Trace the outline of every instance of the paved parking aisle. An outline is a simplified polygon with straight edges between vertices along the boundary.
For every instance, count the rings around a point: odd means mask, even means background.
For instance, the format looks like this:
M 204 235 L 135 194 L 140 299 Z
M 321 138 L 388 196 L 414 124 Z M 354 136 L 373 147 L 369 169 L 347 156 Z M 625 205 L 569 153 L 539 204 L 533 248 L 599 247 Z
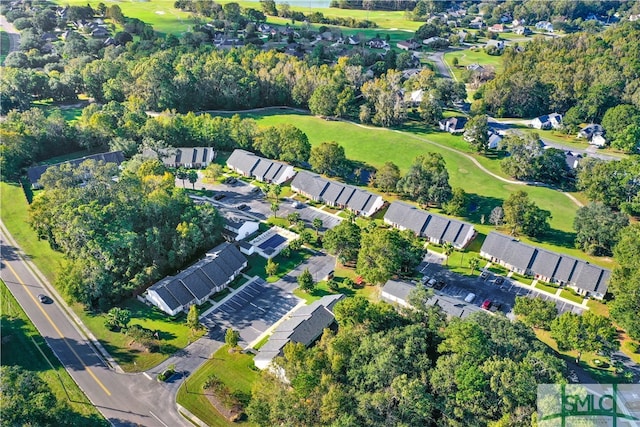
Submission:
M 245 346 L 254 340 L 297 305 L 300 301 L 298 298 L 278 287 L 268 283 L 260 278 L 256 278 L 223 303 L 218 306 L 210 313 L 200 320 L 204 325 L 210 328 L 217 326 L 223 329 L 233 328 L 240 333 L 241 340 L 240 345 Z
M 501 311 L 507 314 L 511 312 L 515 303 L 516 296 L 525 296 L 531 298 L 537 297 L 542 299 L 555 301 L 559 314 L 568 311 L 579 314 L 585 310 L 568 302 L 559 300 L 546 293 L 537 291 L 534 287 L 524 287 L 516 284 L 506 277 L 502 284 L 496 284 L 497 276 L 489 272 L 486 278 L 461 276 L 448 270 L 437 263 L 428 263 L 424 262 L 417 268 L 421 273 L 445 282 L 445 286 L 440 289 L 440 293 L 457 298 L 463 299 L 470 293 L 476 294 L 473 303 L 479 306 L 487 299 L 491 300 L 493 304 L 501 304 Z

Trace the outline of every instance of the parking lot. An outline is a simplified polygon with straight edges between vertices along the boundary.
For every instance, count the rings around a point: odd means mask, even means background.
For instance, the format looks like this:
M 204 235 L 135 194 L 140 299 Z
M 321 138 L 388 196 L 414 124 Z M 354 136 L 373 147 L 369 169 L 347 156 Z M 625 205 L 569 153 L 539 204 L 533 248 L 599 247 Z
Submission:
M 244 286 L 241 290 L 215 309 L 205 317 L 201 319 L 202 323 L 210 329 L 220 328 L 224 330 L 232 328 L 240 333 L 240 345 L 245 347 L 259 336 L 300 302 L 297 297 L 277 286 L 267 283 L 262 278 L 257 278 L 250 283 Z
M 256 187 L 239 179 L 235 184 L 228 184 L 204 185 L 207 188 L 216 191 L 215 197 L 225 196 L 216 201 L 218 204 L 232 208 L 244 204 L 249 207 L 244 211 L 259 220 L 265 220 L 273 215 L 271 208 L 271 201 L 266 199 L 264 195 L 261 191 L 256 191 Z M 292 212 L 297 212 L 302 220 L 309 224 L 316 218 L 320 218 L 323 223 L 322 231 L 335 227 L 341 220 L 334 216 L 311 207 L 303 203 L 300 204 L 298 208 L 293 207 L 293 200 L 286 199 L 280 202 L 280 207 L 277 213 L 278 217 L 285 218 Z
M 448 270 L 438 263 L 424 261 L 418 268 L 421 273 L 438 280 L 444 282 L 444 286 L 435 291 L 457 298 L 463 299 L 471 293 L 476 295 L 472 303 L 480 307 L 487 298 L 494 304 L 501 304 L 500 311 L 512 318 L 512 309 L 515 303 L 516 296 L 525 296 L 531 298 L 535 297 L 555 301 L 559 314 L 568 311 L 578 314 L 582 313 L 584 309 L 567 302 L 560 301 L 545 293 L 539 292 L 534 287 L 518 285 L 511 280 L 505 277 L 501 284 L 496 283 L 497 276 L 488 271 L 487 278 L 462 276 Z

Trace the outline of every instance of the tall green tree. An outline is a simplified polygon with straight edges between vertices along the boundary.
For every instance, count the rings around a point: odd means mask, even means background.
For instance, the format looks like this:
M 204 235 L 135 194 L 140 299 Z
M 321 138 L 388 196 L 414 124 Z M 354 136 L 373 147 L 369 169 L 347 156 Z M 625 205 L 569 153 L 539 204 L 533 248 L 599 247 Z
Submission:
M 573 350 L 577 351 L 576 363 L 579 363 L 581 357 L 584 352 L 607 351 L 609 352 L 617 350 L 618 347 L 616 330 L 609 319 L 589 311 L 579 315 L 569 312 L 564 313 L 554 320 L 551 324 L 551 336 L 556 340 L 558 347 L 561 351 Z
M 620 231 L 620 240 L 614 248 L 613 253 L 618 265 L 613 271 L 610 281 L 609 288 L 614 297 L 611 303 L 611 317 L 622 326 L 633 339 L 640 340 L 640 305 L 640 224 L 633 224 Z
M 198 309 L 196 305 L 192 305 L 189 307 L 189 311 L 187 315 L 186 321 L 187 327 L 191 328 L 189 329 L 195 330 L 199 328 L 200 327 L 199 318 L 199 313 Z
M 504 220 L 509 227 L 512 235 L 524 234 L 528 236 L 536 237 L 548 231 L 550 227 L 548 221 L 551 215 L 548 211 L 540 209 L 530 200 L 527 192 L 520 190 L 510 195 L 503 204 L 504 216 Z
M 374 185 L 378 188 L 385 192 L 392 192 L 396 190 L 397 184 L 400 178 L 400 171 L 397 165 L 392 162 L 386 162 L 381 168 L 376 171 L 374 179 Z
M 487 115 L 483 114 L 474 116 L 470 119 L 465 126 L 464 139 L 478 152 L 483 152 L 488 150 L 489 134 L 488 135 L 489 130 L 487 118 Z
M 344 220 L 333 229 L 329 229 L 324 235 L 323 242 L 324 249 L 335 255 L 341 264 L 353 263 L 357 260 L 360 247 L 362 229 L 354 222 Z
M 514 307 L 514 314 L 520 317 L 523 323 L 531 327 L 549 330 L 552 321 L 557 317 L 558 313 L 555 301 L 551 300 L 547 301 L 540 298 L 530 298 L 518 296 L 517 295 Z
M 308 293 L 312 292 L 315 288 L 316 285 L 310 272 L 308 268 L 307 268 L 298 276 L 297 281 L 300 289 Z
M 361 248 L 358 255 L 356 271 L 369 283 L 380 284 L 385 282 L 395 274 L 398 274 L 404 271 L 408 271 L 419 263 L 421 253 L 421 249 L 416 247 L 415 245 L 396 230 L 388 230 L 379 228 L 375 228 L 362 234 L 361 243 Z
M 320 173 L 331 175 L 344 176 L 347 170 L 347 159 L 345 155 L 344 148 L 335 141 L 324 142 L 317 146 L 312 148 L 311 152 L 310 163 L 313 170 Z
M 429 153 L 417 157 L 405 176 L 400 179 L 397 185 L 399 191 L 403 193 L 408 197 L 422 204 L 432 204 L 439 205 L 451 199 L 452 192 L 449 182 L 449 177 L 444 159 L 439 153 Z
M 231 349 L 235 348 L 238 344 L 240 337 L 240 336 L 239 332 L 233 329 L 229 328 L 228 328 L 225 333 L 225 342 Z
M 606 256 L 611 256 L 613 248 L 619 238 L 620 231 L 629 224 L 629 219 L 627 215 L 615 211 L 601 203 L 592 203 L 577 210 L 574 226 L 576 232 L 575 245 L 591 255 Z

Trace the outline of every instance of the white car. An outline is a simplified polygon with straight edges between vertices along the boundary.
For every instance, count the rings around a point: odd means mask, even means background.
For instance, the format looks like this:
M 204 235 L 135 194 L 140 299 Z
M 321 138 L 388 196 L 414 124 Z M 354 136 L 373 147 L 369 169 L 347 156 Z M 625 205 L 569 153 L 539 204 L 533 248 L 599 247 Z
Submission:
M 464 301 L 468 303 L 470 303 L 475 299 L 476 295 L 474 293 L 470 293 L 465 297 Z

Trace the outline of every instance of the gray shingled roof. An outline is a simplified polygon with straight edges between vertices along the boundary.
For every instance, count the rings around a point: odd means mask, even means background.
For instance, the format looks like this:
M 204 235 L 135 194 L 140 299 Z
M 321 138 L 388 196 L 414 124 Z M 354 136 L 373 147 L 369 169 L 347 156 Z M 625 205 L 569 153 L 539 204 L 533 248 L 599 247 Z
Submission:
M 175 297 L 163 286 L 159 286 L 157 287 L 151 287 L 150 289 L 154 290 L 163 301 L 169 308 L 170 310 L 174 310 L 181 305 Z
M 324 329 L 330 326 L 335 320 L 333 313 L 323 306 L 318 306 L 313 313 L 300 324 L 295 329 L 291 335 L 289 340 L 296 342 L 301 343 L 307 346 L 314 342 L 322 333 Z
M 37 184 L 44 172 L 50 167 L 58 167 L 63 164 L 70 164 L 74 167 L 78 167 L 83 162 L 87 160 L 95 160 L 96 162 L 113 163 L 120 165 L 124 160 L 124 154 L 120 151 L 112 151 L 114 152 L 101 153 L 83 157 L 79 159 L 76 159 L 51 165 L 43 165 L 31 167 L 27 171 L 27 175 L 32 185 Z
M 264 179 L 271 181 L 275 180 L 278 177 L 282 174 L 287 165 L 285 165 L 281 163 L 276 162 L 272 162 L 272 166 L 265 175 Z
M 267 159 L 260 158 L 258 162 L 251 172 L 252 175 L 255 176 L 260 179 L 265 179 L 265 175 L 266 175 L 268 171 L 273 165 L 271 162 L 266 160 Z
M 531 270 L 544 277 L 548 277 L 549 278 L 554 277 L 557 268 L 561 258 L 558 254 L 548 251 L 542 249 L 538 249 L 535 255 L 535 257 L 531 266 Z
M 245 174 L 249 174 L 250 175 L 260 159 L 259 157 L 252 153 L 244 150 L 236 149 L 227 160 L 227 165 L 233 168 L 241 171 Z
M 345 186 L 345 187 L 336 201 L 337 204 L 343 206 L 348 206 L 349 203 L 355 192 L 355 188 L 349 186 Z
M 296 188 L 305 193 L 311 196 L 312 198 L 319 199 L 328 182 L 318 175 L 313 174 L 306 172 L 301 172 L 297 173 L 293 180 L 291 184 L 292 188 Z
M 432 215 L 430 215 L 428 222 L 424 229 L 424 233 L 427 237 L 438 239 L 442 239 L 443 236 L 450 221 L 443 217 Z
M 340 184 L 336 182 L 329 182 L 329 185 L 326 187 L 321 195 L 322 199 L 327 203 L 336 203 L 339 197 L 345 188 L 344 185 Z
M 371 193 L 358 189 L 357 188 L 348 203 L 349 208 L 355 211 L 363 211 L 369 199 L 369 198 L 373 196 Z
M 184 306 L 194 301 L 195 297 L 186 287 L 179 279 L 174 279 L 164 286 L 178 302 Z
M 410 292 L 414 290 L 416 287 L 414 284 L 406 282 L 392 280 L 388 280 L 385 284 L 382 289 L 382 293 L 388 294 L 404 301 L 407 301 L 408 296 Z
M 502 260 L 508 264 L 524 270 L 529 269 L 533 274 L 538 275 L 569 284 L 586 291 L 595 292 L 605 295 L 608 287 L 608 280 L 611 274 L 609 270 L 566 255 L 559 254 L 525 244 L 502 234 L 491 232 L 486 238 L 481 251 L 494 257 Z

